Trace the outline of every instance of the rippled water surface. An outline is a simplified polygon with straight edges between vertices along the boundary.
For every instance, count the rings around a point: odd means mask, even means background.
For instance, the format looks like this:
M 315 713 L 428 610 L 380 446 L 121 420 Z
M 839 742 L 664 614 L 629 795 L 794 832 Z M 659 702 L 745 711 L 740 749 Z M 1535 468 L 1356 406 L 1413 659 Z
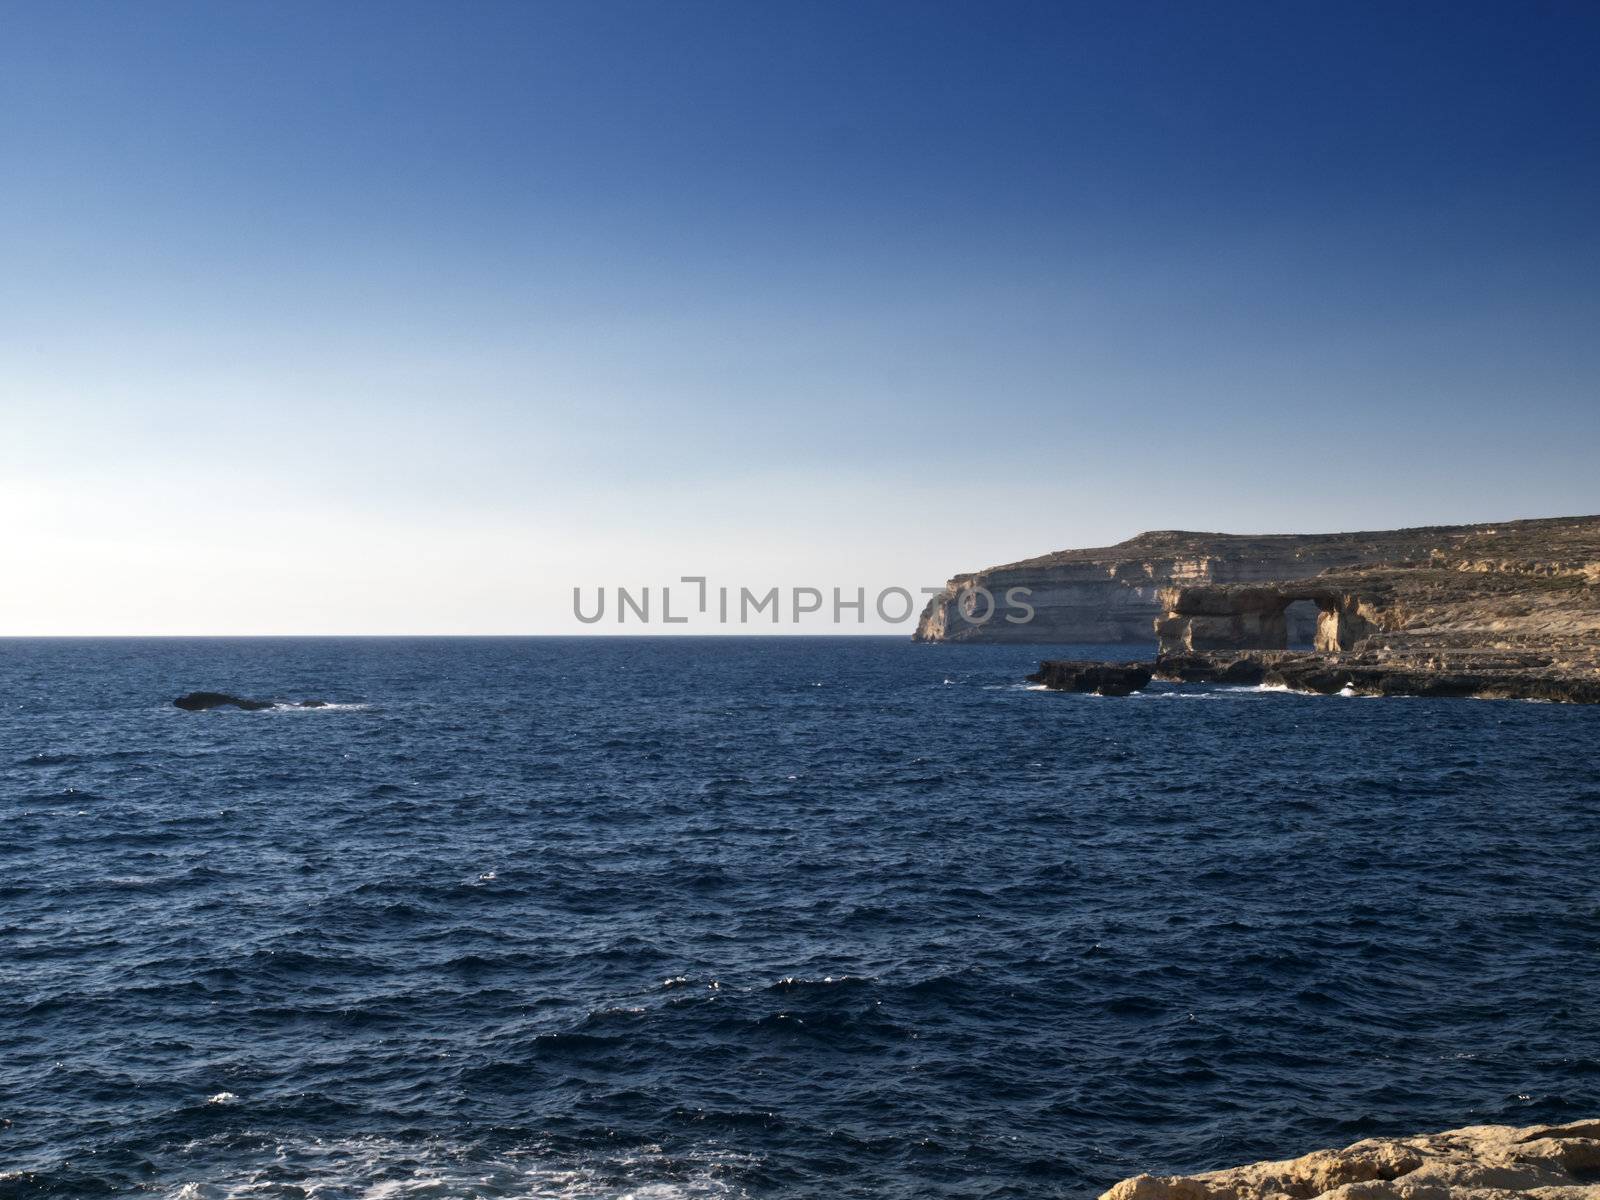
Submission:
M 880 639 L 0 641 L 0 1118 L 0 1197 L 146 1194 L 177 1197 L 1081 1197 L 1135 1170 L 1199 1169 L 1392 1133 L 1488 1121 L 1532 1122 L 1600 1112 L 1600 709 L 1502 702 L 1319 698 L 1194 686 L 1118 700 L 1039 693 L 1019 684 L 1040 648 L 925 646 Z M 339 702 L 329 709 L 181 713 L 170 698 L 200 688 Z

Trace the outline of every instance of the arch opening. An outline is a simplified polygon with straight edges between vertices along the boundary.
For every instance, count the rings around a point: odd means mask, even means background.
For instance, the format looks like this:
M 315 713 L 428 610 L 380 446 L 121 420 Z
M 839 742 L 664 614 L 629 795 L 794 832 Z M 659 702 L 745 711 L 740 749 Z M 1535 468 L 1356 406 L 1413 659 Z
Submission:
M 1315 647 L 1321 610 L 1317 601 L 1308 598 L 1295 600 L 1286 605 L 1282 611 L 1285 623 L 1285 648 L 1292 651 L 1310 651 Z

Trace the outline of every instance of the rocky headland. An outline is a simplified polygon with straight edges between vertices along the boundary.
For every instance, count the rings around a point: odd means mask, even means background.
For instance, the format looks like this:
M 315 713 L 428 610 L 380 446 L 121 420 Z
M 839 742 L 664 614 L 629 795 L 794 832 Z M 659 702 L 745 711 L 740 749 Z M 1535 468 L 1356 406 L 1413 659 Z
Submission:
M 1154 677 L 1175 681 L 1278 684 L 1299 690 L 1369 694 L 1449 695 L 1600 702 L 1600 516 L 1344 534 L 1257 537 L 1153 532 L 1107 549 L 1067 552 L 954 579 L 930 604 L 915 635 L 921 640 L 1085 642 L 1159 641 Z M 1024 625 L 995 620 L 975 625 L 962 615 L 963 596 L 976 586 L 998 595 L 1017 587 L 1032 588 L 1035 618 Z
M 1046 643 L 1149 643 L 1153 622 L 1165 612 L 1159 593 L 1168 586 L 1296 580 L 1327 570 L 1377 561 L 1402 552 L 1415 531 L 1313 535 L 1239 535 L 1155 530 L 1109 547 L 1068 550 L 954 577 L 926 605 L 913 636 L 916 641 L 996 641 Z M 1028 588 L 1033 615 L 1027 622 L 1011 623 L 998 615 L 978 624 L 963 618 L 960 606 L 980 587 L 1001 601 L 1012 588 Z
M 1512 1200 L 1523 1195 L 1541 1200 L 1600 1200 L 1600 1120 L 1586 1120 L 1558 1126 L 1473 1126 L 1425 1136 L 1363 1140 L 1341 1150 L 1321 1150 L 1290 1160 L 1266 1162 L 1187 1176 L 1136 1176 L 1118 1183 L 1101 1195 L 1100 1200 L 1337 1200 Z
M 1600 614 L 1594 602 L 1600 586 L 1600 516 L 1515 521 L 1486 525 L 1443 526 L 1333 534 L 1244 535 L 1171 531 L 1147 532 L 1111 547 L 1068 550 L 953 577 L 925 606 L 913 638 L 919 641 L 998 641 L 1044 643 L 1149 643 L 1153 622 L 1173 612 L 1165 589 L 1244 584 L 1278 584 L 1321 576 L 1320 584 L 1386 592 L 1385 571 L 1410 571 L 1404 587 L 1407 627 L 1424 631 L 1432 618 L 1470 617 L 1480 623 L 1514 622 L 1521 627 L 1507 633 L 1541 637 L 1539 608 L 1570 609 L 1586 586 L 1591 629 Z M 1000 598 L 1014 587 L 1028 588 L 1034 616 L 1026 623 L 1009 623 L 997 616 L 977 625 L 961 616 L 962 599 L 979 587 Z M 1479 601 L 1463 612 L 1463 600 Z

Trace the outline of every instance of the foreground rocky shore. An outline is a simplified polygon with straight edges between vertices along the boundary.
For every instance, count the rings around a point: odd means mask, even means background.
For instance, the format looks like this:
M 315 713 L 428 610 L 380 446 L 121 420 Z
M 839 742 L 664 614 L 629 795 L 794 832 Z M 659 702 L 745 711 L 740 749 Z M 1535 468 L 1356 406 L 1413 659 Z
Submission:
M 1425 1136 L 1363 1140 L 1341 1150 L 1323 1150 L 1290 1160 L 1265 1162 L 1188 1176 L 1136 1176 L 1112 1186 L 1099 1200 L 1311 1200 L 1320 1196 L 1345 1200 L 1508 1200 L 1521 1194 L 1545 1200 L 1600 1200 L 1600 1120 L 1586 1120 L 1559 1126 L 1473 1126 Z

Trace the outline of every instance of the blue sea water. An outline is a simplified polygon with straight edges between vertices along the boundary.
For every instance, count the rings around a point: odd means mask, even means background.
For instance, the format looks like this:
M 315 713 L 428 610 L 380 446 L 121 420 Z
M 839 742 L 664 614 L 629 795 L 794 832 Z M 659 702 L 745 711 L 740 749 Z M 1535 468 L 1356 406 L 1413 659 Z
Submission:
M 1132 1172 L 1197 1170 L 1354 1140 L 1486 1121 L 1526 1123 L 1600 1113 L 1600 709 L 1508 702 L 1311 697 L 1206 686 L 1164 687 L 1124 700 L 1037 692 L 1020 680 L 1051 647 L 915 646 L 899 639 L 145 639 L 0 642 L 0 1130 L 0 1197 L 859 1197 L 1082 1197 Z M 173 696 L 209 689 L 337 702 L 328 709 L 180 713 Z

